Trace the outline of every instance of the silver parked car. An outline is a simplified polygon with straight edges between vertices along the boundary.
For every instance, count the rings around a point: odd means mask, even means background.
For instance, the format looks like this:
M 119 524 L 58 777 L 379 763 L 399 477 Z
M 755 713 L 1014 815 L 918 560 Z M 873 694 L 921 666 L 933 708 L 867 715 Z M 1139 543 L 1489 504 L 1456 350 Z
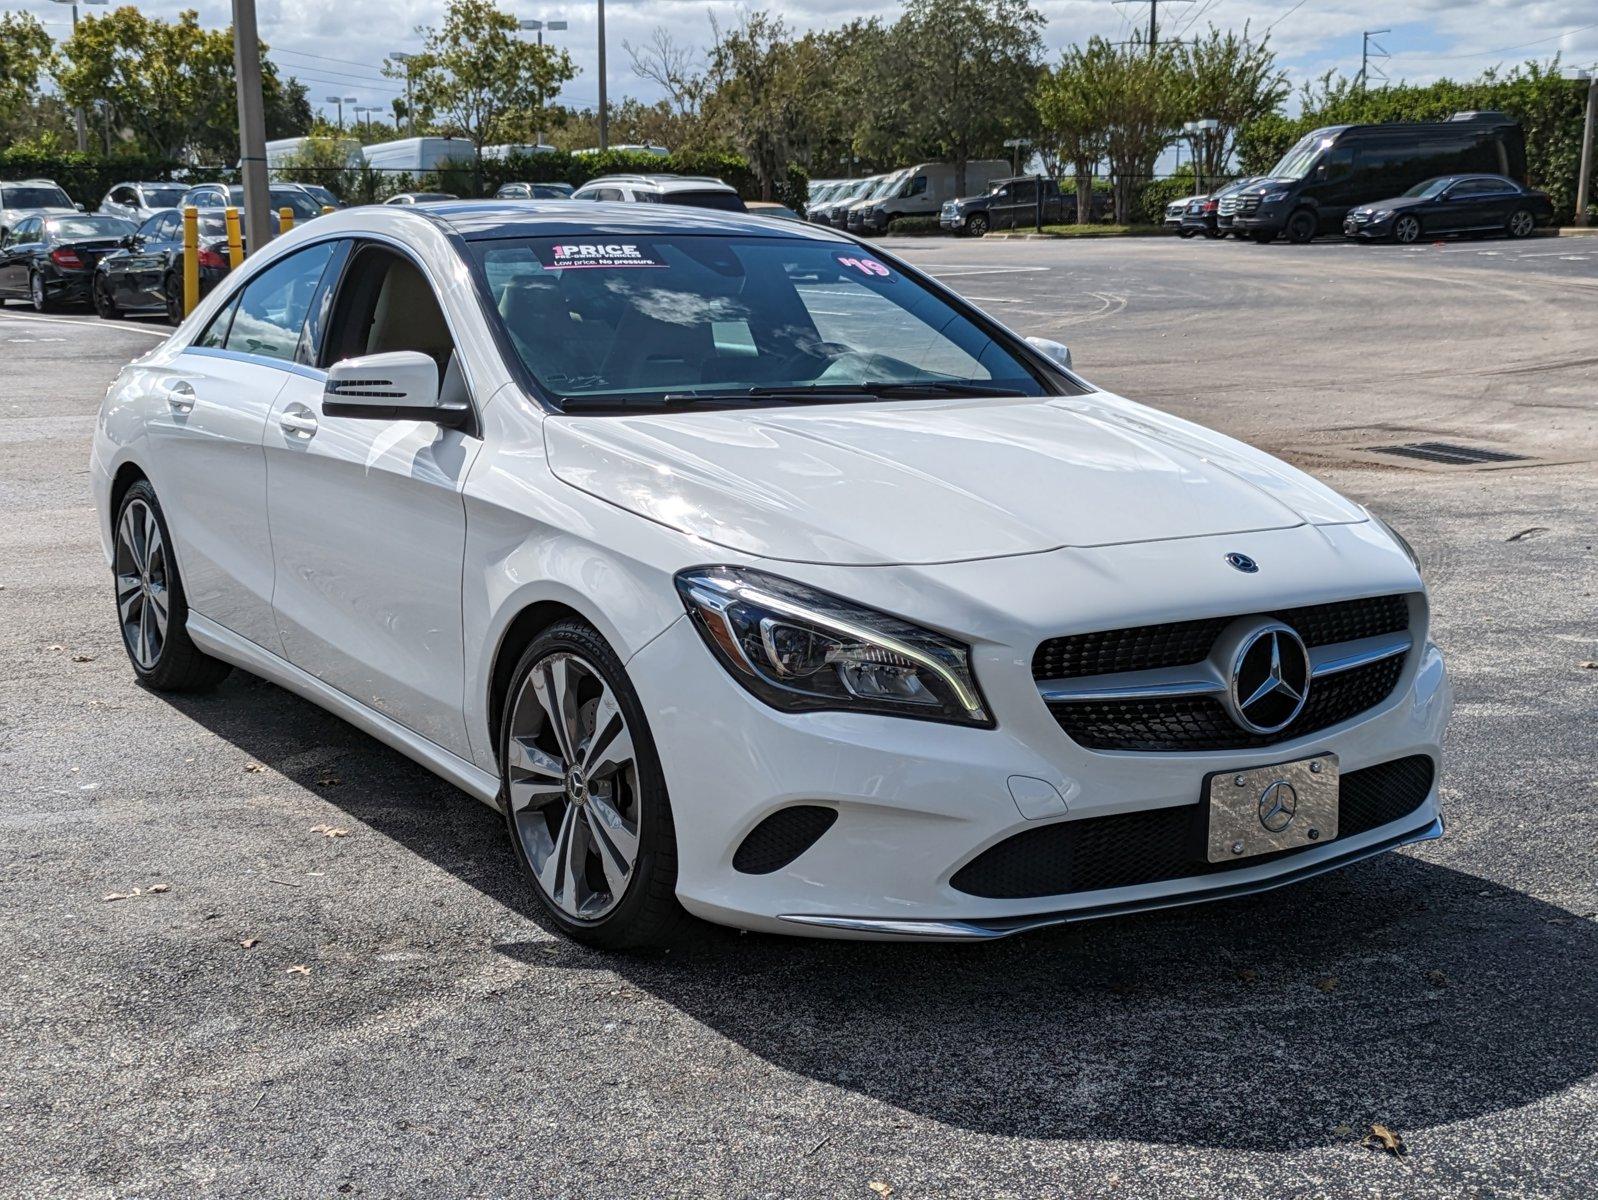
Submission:
M 126 181 L 114 185 L 100 202 L 98 211 L 106 215 L 118 217 L 141 224 L 160 211 L 177 206 L 186 190 L 185 185 L 168 181 Z

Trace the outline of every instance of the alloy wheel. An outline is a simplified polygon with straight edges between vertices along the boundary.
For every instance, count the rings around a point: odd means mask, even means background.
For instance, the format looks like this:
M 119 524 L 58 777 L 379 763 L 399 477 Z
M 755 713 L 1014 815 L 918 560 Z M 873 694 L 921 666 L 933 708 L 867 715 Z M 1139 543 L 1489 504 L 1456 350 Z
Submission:
M 989 224 L 988 218 L 982 214 L 975 214 L 966 221 L 966 230 L 969 235 L 975 237 L 983 237 L 988 230 Z
M 640 841 L 640 785 L 633 734 L 610 686 L 595 667 L 577 654 L 559 650 L 534 663 L 513 703 L 507 750 L 508 802 L 523 853 L 541 891 L 554 907 L 574 921 L 598 921 L 622 901 L 638 864 Z
M 1421 230 L 1419 219 L 1412 216 L 1401 216 L 1396 222 L 1394 228 L 1394 239 L 1401 244 L 1411 244 L 1418 240 Z
M 30 299 L 33 307 L 36 311 L 43 312 L 47 310 L 49 306 L 48 296 L 43 277 L 35 271 L 30 277 Z
M 1511 237 L 1520 238 L 1528 236 L 1535 227 L 1535 219 L 1531 213 L 1523 209 L 1514 211 L 1510 219 L 1509 232 Z
M 168 577 L 166 553 L 159 523 L 152 508 L 143 500 L 135 499 L 126 504 L 118 526 L 114 567 L 119 618 L 124 639 L 136 664 L 143 670 L 153 670 L 158 664 L 166 638 L 169 606 Z

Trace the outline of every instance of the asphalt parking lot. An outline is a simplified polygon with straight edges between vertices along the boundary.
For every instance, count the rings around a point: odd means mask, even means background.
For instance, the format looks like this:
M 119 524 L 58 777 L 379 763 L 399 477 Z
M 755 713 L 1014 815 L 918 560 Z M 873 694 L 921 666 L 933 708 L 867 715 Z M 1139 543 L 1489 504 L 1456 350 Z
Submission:
M 136 688 L 118 640 L 87 487 L 87 444 L 98 401 L 120 366 L 165 334 L 160 325 L 0 311 L 0 744 L 0 937 L 9 983 L 0 994 L 0 1193 L 27 1197 L 372 1196 L 1588 1197 L 1598 1193 L 1598 404 L 1598 237 L 1416 247 L 895 239 L 891 245 L 1022 331 L 1068 340 L 1088 379 L 1282 453 L 1377 510 L 1412 539 L 1429 569 L 1436 631 L 1459 689 L 1443 783 L 1448 837 L 1264 896 L 960 948 L 811 942 L 719 932 L 663 957 L 613 959 L 556 939 L 538 920 L 495 814 L 316 708 L 237 672 L 213 695 L 172 700 Z M 1526 455 L 1509 469 L 1428 469 L 1363 453 L 1371 446 L 1448 441 Z M 1403 1138 L 1403 1157 L 1360 1144 L 1374 1122 Z

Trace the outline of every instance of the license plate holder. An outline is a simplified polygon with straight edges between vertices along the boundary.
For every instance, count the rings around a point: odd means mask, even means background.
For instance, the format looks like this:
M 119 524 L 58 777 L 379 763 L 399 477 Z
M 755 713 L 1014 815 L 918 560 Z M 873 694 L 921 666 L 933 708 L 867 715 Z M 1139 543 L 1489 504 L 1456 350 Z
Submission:
M 1336 838 L 1338 832 L 1339 766 L 1337 755 L 1328 753 L 1285 763 L 1237 771 L 1220 772 L 1207 776 L 1208 827 L 1207 856 L 1210 863 L 1232 862 L 1274 852 L 1325 843 Z

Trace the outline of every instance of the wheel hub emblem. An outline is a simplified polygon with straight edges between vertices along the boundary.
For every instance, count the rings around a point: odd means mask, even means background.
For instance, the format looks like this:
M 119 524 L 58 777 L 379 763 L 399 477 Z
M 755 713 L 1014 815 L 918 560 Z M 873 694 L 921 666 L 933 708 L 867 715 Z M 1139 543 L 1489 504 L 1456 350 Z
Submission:
M 1277 780 L 1268 785 L 1261 794 L 1258 805 L 1259 819 L 1262 826 L 1271 833 L 1281 833 L 1291 824 L 1296 814 L 1297 795 L 1292 785 L 1285 780 Z
M 574 767 L 568 770 L 565 776 L 565 788 L 567 796 L 571 803 L 579 806 L 585 803 L 588 798 L 589 792 L 587 783 L 579 769 Z
M 1295 630 L 1279 623 L 1271 623 L 1255 630 L 1244 638 L 1235 656 L 1227 698 L 1233 717 L 1246 729 L 1259 734 L 1273 734 L 1287 727 L 1302 711 L 1307 700 L 1310 680 L 1309 655 Z

